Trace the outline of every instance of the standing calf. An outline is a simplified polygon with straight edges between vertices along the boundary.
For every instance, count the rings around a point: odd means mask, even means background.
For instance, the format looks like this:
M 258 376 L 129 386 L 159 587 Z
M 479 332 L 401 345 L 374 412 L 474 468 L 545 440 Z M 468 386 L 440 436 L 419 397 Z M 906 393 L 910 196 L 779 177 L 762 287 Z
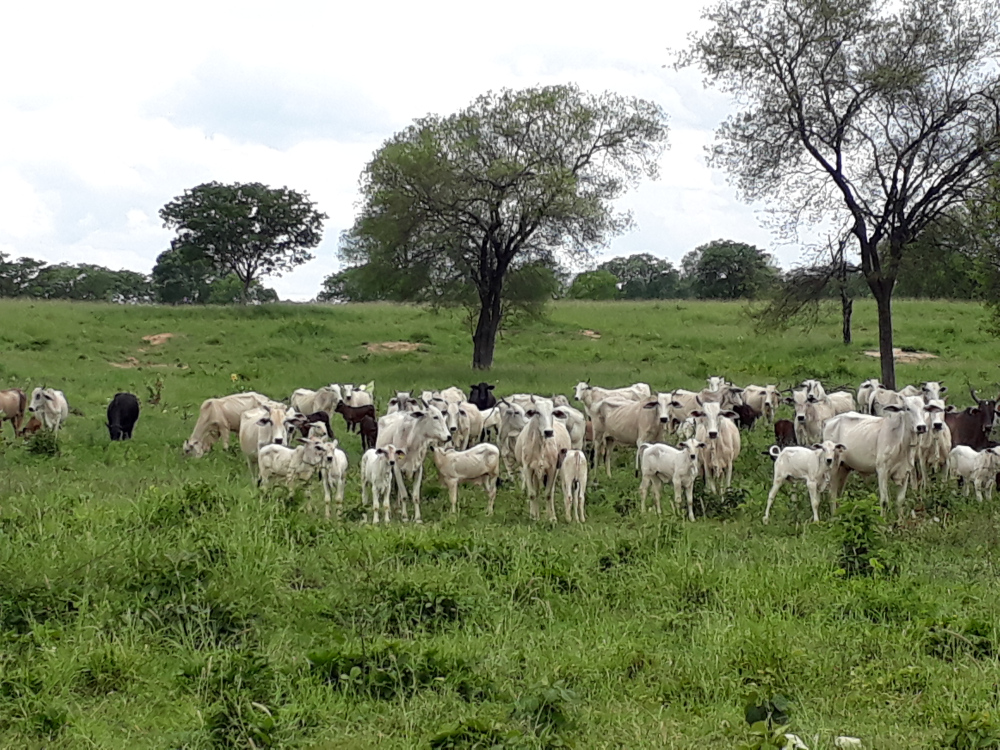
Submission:
M 588 463 L 586 455 L 580 450 L 573 449 L 569 450 L 562 449 L 563 458 L 560 471 L 564 496 L 565 510 L 565 517 L 568 524 L 573 520 L 581 523 L 586 521 L 585 510 L 585 495 L 588 476 Z
M 776 496 L 784 482 L 791 480 L 799 480 L 804 481 L 808 489 L 814 522 L 819 522 L 820 493 L 828 488 L 831 472 L 839 461 L 841 453 L 846 450 L 845 446 L 829 440 L 809 447 L 793 446 L 782 449 L 775 444 L 767 451 L 774 461 L 773 476 L 773 484 L 768 496 L 763 522 L 768 524 L 771 509 Z M 831 512 L 835 512 L 835 500 L 831 499 Z
M 978 502 L 982 502 L 984 489 L 986 494 L 987 500 L 991 499 L 997 473 L 1000 472 L 1000 446 L 977 451 L 967 446 L 957 446 L 950 451 L 945 473 L 945 482 L 953 476 L 957 476 L 963 480 L 964 487 L 963 494 L 968 497 L 970 483 L 974 485 Z
M 374 419 L 376 417 L 374 406 L 370 404 L 358 407 L 352 407 L 342 401 L 335 407 L 334 411 L 341 414 L 344 418 L 348 431 L 356 431 L 357 427 L 365 416 L 370 416 Z
M 457 492 L 459 483 L 482 484 L 488 496 L 487 517 L 493 514 L 499 474 L 500 452 L 496 446 L 484 443 L 463 451 L 457 451 L 450 447 L 437 446 L 433 450 L 433 459 L 437 467 L 440 481 L 448 488 L 452 514 L 457 514 Z
M 318 440 L 306 438 L 301 440 L 302 444 L 293 449 L 283 445 L 269 444 L 261 447 L 257 455 L 261 487 L 267 487 L 274 476 L 284 478 L 289 491 L 293 491 L 296 481 L 307 482 L 323 461 L 326 455 L 324 444 Z
M 320 468 L 321 479 L 324 491 L 325 511 L 325 518 L 330 519 L 331 495 L 335 493 L 337 505 L 337 517 L 340 518 L 342 514 L 348 460 L 344 451 L 338 448 L 338 444 L 335 440 L 331 442 L 323 442 L 324 456 Z
M 639 447 L 637 455 L 637 465 L 642 477 L 640 486 L 641 512 L 645 513 L 648 490 L 652 485 L 657 514 L 662 514 L 661 499 L 661 486 L 666 481 L 670 481 L 673 485 L 675 509 L 682 512 L 682 493 L 686 495 L 689 520 L 694 521 L 693 502 L 693 488 L 694 482 L 700 471 L 700 460 L 699 453 L 707 447 L 705 443 L 690 438 L 676 447 L 661 443 L 645 443 Z M 701 509 L 704 515 L 704 502 Z
M 361 461 L 361 498 L 362 506 L 366 506 L 366 490 L 371 492 L 373 513 L 372 518 L 372 524 L 379 524 L 379 503 L 381 499 L 384 523 L 390 522 L 390 499 L 393 477 L 396 461 L 405 457 L 404 451 L 397 449 L 391 443 L 379 448 L 369 448 L 363 455 Z

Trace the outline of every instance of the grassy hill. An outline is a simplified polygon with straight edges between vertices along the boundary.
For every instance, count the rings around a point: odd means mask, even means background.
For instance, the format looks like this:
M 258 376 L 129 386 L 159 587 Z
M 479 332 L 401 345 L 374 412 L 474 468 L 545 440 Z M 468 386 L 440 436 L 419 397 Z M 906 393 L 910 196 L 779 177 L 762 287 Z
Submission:
M 766 428 L 746 438 L 731 497 L 694 523 L 637 516 L 637 481 L 624 453 L 611 480 L 593 471 L 585 527 L 529 523 L 523 496 L 506 484 L 488 521 L 481 490 L 460 491 L 461 517 L 452 520 L 431 469 L 422 526 L 365 527 L 352 520 L 328 523 L 278 492 L 266 496 L 255 489 L 239 449 L 189 461 L 180 451 L 203 398 L 252 389 L 282 399 L 298 387 L 375 380 L 380 403 L 395 389 L 467 385 L 481 378 L 468 369 L 472 344 L 461 314 L 379 305 L 186 309 L 0 301 L 0 386 L 61 388 L 74 408 L 54 457 L 32 453 L 4 427 L 0 458 L 0 747 L 200 748 L 265 746 L 366 747 L 734 747 L 748 738 L 743 707 L 782 695 L 791 701 L 789 724 L 814 749 L 831 748 L 838 733 L 862 737 L 868 748 L 934 747 L 957 712 L 997 710 L 1000 652 L 997 511 L 942 490 L 916 502 L 919 516 L 904 527 L 867 534 L 879 547 L 844 558 L 845 521 L 810 524 L 805 491 L 779 497 L 770 527 L 760 524 L 771 472 Z M 862 352 L 877 347 L 874 309 L 858 304 L 854 346 L 842 347 L 836 319 L 812 332 L 755 336 L 738 304 L 661 303 L 559 303 L 546 320 L 511 328 L 497 346 L 496 390 L 570 393 L 578 380 L 614 385 L 643 379 L 655 388 L 698 387 L 709 374 L 723 374 L 738 383 L 793 382 L 812 375 L 835 387 L 878 375 L 877 361 Z M 964 303 L 903 301 L 896 304 L 897 345 L 938 354 L 938 358 L 898 366 L 899 383 L 944 379 L 957 406 L 968 403 L 967 384 L 995 394 L 999 346 L 982 333 L 982 308 Z M 133 442 L 108 443 L 104 408 L 116 390 L 131 390 L 145 402 Z M 857 502 L 852 528 L 862 524 L 872 486 L 853 479 L 849 498 Z M 342 438 L 352 463 L 347 506 L 358 504 L 357 438 Z M 386 341 L 417 344 L 412 352 L 379 352 Z M 849 576 L 852 561 L 867 566 L 876 557 L 871 576 Z M 174 334 L 156 345 L 143 336 Z

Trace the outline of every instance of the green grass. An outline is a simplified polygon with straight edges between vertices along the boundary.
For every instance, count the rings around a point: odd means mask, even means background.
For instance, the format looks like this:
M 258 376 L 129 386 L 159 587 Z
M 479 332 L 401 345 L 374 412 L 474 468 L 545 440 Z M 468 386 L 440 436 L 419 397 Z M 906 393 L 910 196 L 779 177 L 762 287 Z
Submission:
M 829 748 L 840 733 L 864 738 L 867 748 L 934 747 L 956 713 L 998 710 L 1000 599 L 997 512 L 943 490 L 918 502 L 918 519 L 885 531 L 873 576 L 844 574 L 841 523 L 810 524 L 805 491 L 779 497 L 770 527 L 760 523 L 771 473 L 765 428 L 746 438 L 730 501 L 694 524 L 636 516 L 637 484 L 624 451 L 611 480 L 593 471 L 585 527 L 529 523 L 523 496 L 506 484 L 488 521 L 482 491 L 462 489 L 460 518 L 451 519 L 432 468 L 426 481 L 425 525 L 378 528 L 325 520 L 280 493 L 261 495 L 237 449 L 187 461 L 180 453 L 202 399 L 248 388 L 283 398 L 296 388 L 374 379 L 380 403 L 394 390 L 478 383 L 460 314 L 384 305 L 184 309 L 3 301 L 0 305 L 0 385 L 30 388 L 43 383 L 63 389 L 74 409 L 53 457 L 31 453 L 5 430 L 0 465 L 0 746 L 21 748 L 414 747 L 733 748 L 748 737 L 742 711 L 751 696 L 788 696 L 791 728 L 815 750 Z M 874 310 L 858 304 L 854 346 L 842 347 L 836 319 L 813 332 L 756 337 L 736 303 L 557 303 L 547 319 L 505 332 L 490 377 L 499 391 L 569 392 L 579 379 L 612 386 L 643 379 L 655 388 L 700 386 L 707 374 L 724 374 L 738 383 L 789 383 L 807 376 L 855 385 L 879 370 L 861 351 L 877 347 Z M 966 384 L 995 393 L 998 345 L 982 333 L 983 310 L 967 303 L 901 301 L 895 307 L 898 345 L 934 352 L 941 358 L 898 367 L 899 384 L 943 378 L 958 406 L 968 403 Z M 145 403 L 133 442 L 110 444 L 104 424 L 104 406 L 116 390 L 133 390 Z M 420 341 L 419 352 L 371 355 L 364 342 Z M 357 437 L 342 438 L 352 463 L 347 506 L 358 505 Z M 141 336 L 168 332 L 176 335 L 161 346 L 146 345 Z M 874 487 L 854 479 L 850 496 L 865 500 Z M 149 389 L 162 391 L 159 406 L 148 405 Z M 133 356 L 140 367 L 114 368 Z

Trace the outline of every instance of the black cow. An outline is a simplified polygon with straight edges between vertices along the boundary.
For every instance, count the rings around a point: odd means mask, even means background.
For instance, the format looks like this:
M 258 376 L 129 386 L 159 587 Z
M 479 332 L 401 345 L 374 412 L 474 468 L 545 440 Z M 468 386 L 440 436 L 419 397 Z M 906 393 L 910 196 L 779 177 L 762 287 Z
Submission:
M 776 442 L 779 447 L 796 446 L 796 441 L 794 428 L 794 424 L 791 420 L 782 419 L 774 421 L 774 433 Z
M 748 404 L 741 404 L 730 408 L 738 414 L 737 426 L 743 429 L 752 430 L 757 419 L 761 417 L 761 413 Z
M 479 384 L 471 385 L 468 401 L 476 406 L 482 411 L 495 407 L 497 400 L 492 392 L 495 386 L 481 381 Z
M 979 399 L 974 389 L 970 389 L 970 393 L 977 405 L 961 411 L 949 411 L 945 413 L 945 421 L 951 433 L 952 447 L 963 445 L 979 450 L 988 447 L 989 437 L 993 427 L 997 403 L 997 399 Z
M 126 392 L 119 392 L 114 396 L 107 409 L 107 425 L 111 441 L 117 441 L 131 439 L 134 426 L 139 417 L 140 411 L 139 401 L 134 394 Z
M 376 447 L 378 432 L 377 422 L 372 415 L 366 414 L 362 419 L 359 425 L 359 430 L 361 437 L 363 451 Z

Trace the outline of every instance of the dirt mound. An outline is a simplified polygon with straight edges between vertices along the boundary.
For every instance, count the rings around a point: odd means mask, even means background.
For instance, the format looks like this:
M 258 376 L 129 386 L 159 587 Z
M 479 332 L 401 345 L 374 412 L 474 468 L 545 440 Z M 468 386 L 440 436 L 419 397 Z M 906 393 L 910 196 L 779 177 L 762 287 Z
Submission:
M 916 351 L 905 351 L 899 348 L 893 348 L 894 361 L 904 363 L 913 363 L 932 358 L 937 358 L 939 356 L 928 352 Z M 876 350 L 864 351 L 867 356 L 880 359 L 880 352 Z
M 147 342 L 154 346 L 160 345 L 164 343 L 175 336 L 175 333 L 166 333 L 154 334 L 141 337 L 142 340 Z
M 420 344 L 411 342 L 399 341 L 387 342 L 369 343 L 365 345 L 368 352 L 375 353 L 389 353 L 410 352 L 419 350 Z

